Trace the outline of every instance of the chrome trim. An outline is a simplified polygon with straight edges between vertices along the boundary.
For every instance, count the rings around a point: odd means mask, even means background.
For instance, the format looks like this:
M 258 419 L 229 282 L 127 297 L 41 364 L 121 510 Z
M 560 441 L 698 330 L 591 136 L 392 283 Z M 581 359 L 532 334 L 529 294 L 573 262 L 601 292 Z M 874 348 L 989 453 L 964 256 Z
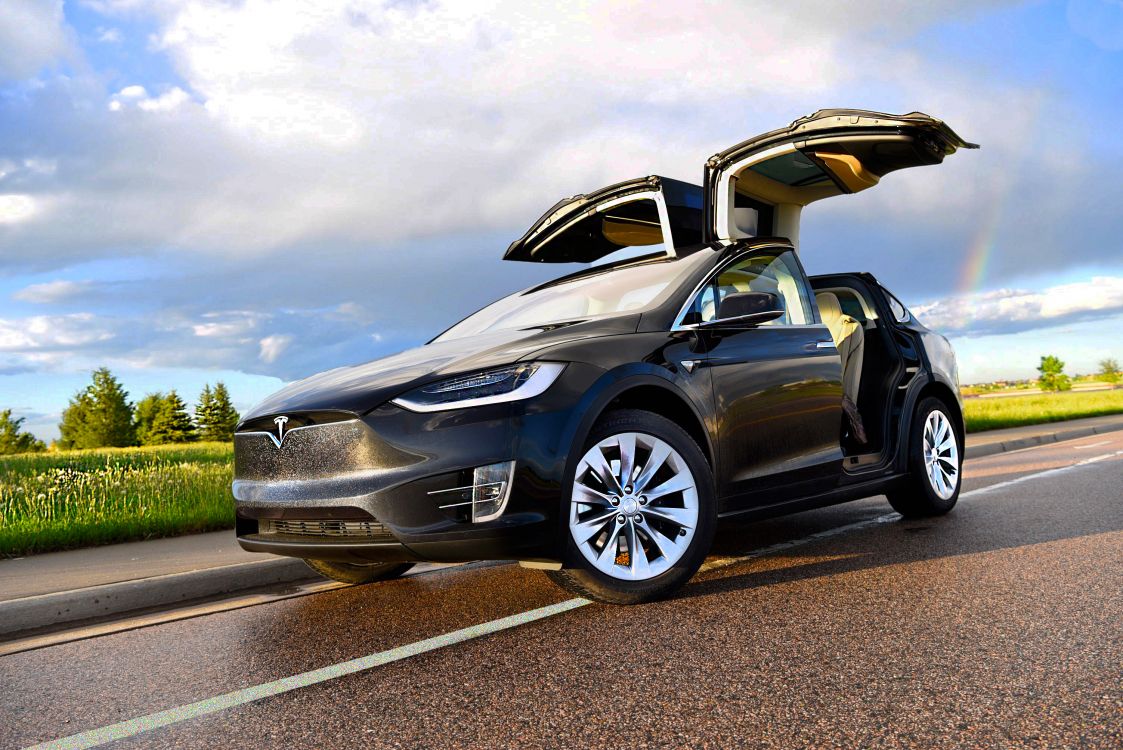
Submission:
M 911 384 L 916 378 L 920 369 L 919 367 L 909 367 L 905 368 L 905 373 L 910 375 L 909 379 L 902 385 L 898 386 L 898 390 L 907 390 Z
M 816 348 L 820 349 L 824 349 L 831 348 L 833 349 L 837 348 L 835 344 L 832 339 L 832 341 L 822 341 L 816 342 Z
M 518 363 L 511 366 L 522 364 L 538 364 L 538 369 L 521 385 L 507 393 L 475 398 L 471 398 L 434 404 L 425 404 L 410 400 L 404 395 L 390 400 L 394 405 L 418 413 L 428 413 L 461 409 L 528 399 L 542 394 L 554 383 L 566 367 L 566 363 L 548 362 Z M 489 371 L 503 368 L 489 368 Z
M 473 503 L 471 523 L 481 523 L 493 520 L 501 516 L 505 511 L 510 498 L 514 481 L 514 474 L 516 461 L 512 460 L 508 462 L 501 462 L 506 464 L 506 478 L 504 481 L 506 485 L 504 494 L 496 511 L 485 516 L 476 516 L 476 509 Z M 494 483 L 483 483 L 478 486 L 488 486 Z
M 262 536 L 279 536 L 313 538 L 384 539 L 394 539 L 393 535 L 387 527 L 377 520 L 365 521 L 350 521 L 327 519 L 313 520 L 261 519 L 259 523 L 258 534 Z
M 454 492 L 472 491 L 476 486 L 483 487 L 496 485 L 504 483 L 501 481 L 495 482 L 483 483 L 479 485 L 471 485 L 459 487 L 438 490 L 428 491 L 426 495 L 431 495 Z
M 284 435 L 285 436 L 298 431 L 316 428 L 322 428 L 360 422 L 358 418 L 343 420 L 318 424 L 305 425 L 285 430 Z M 263 435 L 269 438 L 277 448 L 282 448 L 283 438 L 279 439 L 273 432 L 255 430 L 253 431 L 244 431 L 235 433 L 235 439 L 239 436 L 259 436 Z
M 717 266 L 699 282 L 688 296 L 678 312 L 670 329 L 671 332 L 689 331 L 697 329 L 695 324 L 684 325 L 682 321 L 691 303 L 700 290 L 718 274 L 731 264 L 746 254 L 772 247 L 780 247 L 790 250 L 794 249 L 789 242 L 777 241 L 743 248 L 729 257 L 724 262 Z

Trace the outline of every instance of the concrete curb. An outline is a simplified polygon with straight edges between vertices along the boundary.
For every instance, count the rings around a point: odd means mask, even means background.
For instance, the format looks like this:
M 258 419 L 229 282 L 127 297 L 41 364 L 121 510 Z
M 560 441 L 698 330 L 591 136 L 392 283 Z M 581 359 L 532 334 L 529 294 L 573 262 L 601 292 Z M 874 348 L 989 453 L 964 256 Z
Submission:
M 320 578 L 299 559 L 277 558 L 127 581 L 16 599 L 0 602 L 0 638 L 7 639 L 16 634 L 80 621 L 121 615 L 143 609 L 166 606 L 279 583 L 313 580 Z
M 1115 431 L 1123 430 L 1123 417 L 1119 421 L 1097 426 L 1089 426 L 1066 430 L 1060 430 L 1050 433 L 1007 441 L 998 441 L 981 445 L 967 447 L 965 451 L 965 459 L 972 459 L 1058 442 L 1077 439 Z M 1058 425 L 1065 424 L 1061 421 Z

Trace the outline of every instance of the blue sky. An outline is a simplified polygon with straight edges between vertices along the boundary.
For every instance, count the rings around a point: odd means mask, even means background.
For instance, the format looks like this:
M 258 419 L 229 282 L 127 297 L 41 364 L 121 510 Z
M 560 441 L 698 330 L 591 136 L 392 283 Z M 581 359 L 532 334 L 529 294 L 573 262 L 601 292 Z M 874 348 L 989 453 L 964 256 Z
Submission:
M 54 438 L 59 414 L 95 366 L 110 365 L 135 398 L 172 387 L 193 401 L 203 383 L 224 380 L 243 409 L 291 379 L 410 347 L 493 298 L 538 281 L 549 270 L 497 261 L 507 244 L 557 198 L 652 172 L 698 182 L 704 160 L 719 149 L 823 107 L 844 106 L 895 112 L 921 110 L 944 119 L 982 150 L 959 153 L 939 167 L 895 173 L 874 190 L 815 204 L 805 212 L 800 253 L 810 272 L 871 270 L 926 321 L 954 338 L 965 382 L 1032 375 L 1040 354 L 1056 353 L 1075 371 L 1090 371 L 1105 355 L 1123 359 L 1123 142 L 1115 125 L 1123 114 L 1123 1 L 1040 2 L 696 3 L 380 2 L 376 0 L 6 0 L 0 7 L 0 408 L 13 408 L 40 437 Z

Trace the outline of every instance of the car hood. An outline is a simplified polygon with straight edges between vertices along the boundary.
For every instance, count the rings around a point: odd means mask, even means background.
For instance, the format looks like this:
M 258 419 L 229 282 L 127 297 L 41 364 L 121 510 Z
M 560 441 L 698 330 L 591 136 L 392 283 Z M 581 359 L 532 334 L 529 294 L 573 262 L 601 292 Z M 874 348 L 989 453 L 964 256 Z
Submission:
M 501 366 L 543 354 L 553 346 L 583 339 L 636 332 L 640 315 L 635 314 L 564 324 L 545 329 L 537 328 L 498 331 L 447 341 L 432 343 L 362 364 L 333 369 L 290 384 L 267 398 L 244 415 L 243 422 L 269 415 L 302 411 L 342 410 L 357 413 L 364 413 L 407 391 L 443 377 Z

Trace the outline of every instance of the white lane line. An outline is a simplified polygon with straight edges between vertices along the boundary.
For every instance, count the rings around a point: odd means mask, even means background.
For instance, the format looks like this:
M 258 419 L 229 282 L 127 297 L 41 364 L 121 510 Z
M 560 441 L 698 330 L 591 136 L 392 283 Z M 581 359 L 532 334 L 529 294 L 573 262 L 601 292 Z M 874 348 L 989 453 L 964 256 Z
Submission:
M 1077 450 L 1082 450 L 1101 446 L 1109 444 L 1114 441 L 1108 440 L 1105 440 L 1083 445 L 1074 445 L 1073 448 Z
M 559 603 L 455 631 L 411 644 L 221 695 L 32 746 L 24 750 L 77 750 L 94 747 L 252 702 L 429 652 L 563 613 L 593 603 L 585 598 L 573 598 Z M 710 559 L 702 566 L 701 571 L 712 570 L 900 518 L 897 513 L 891 513 L 870 519 L 833 528 L 800 538 L 756 549 L 741 556 Z
M 408 658 L 562 613 L 592 603 L 588 600 L 577 598 L 462 629 L 407 645 L 221 695 L 36 745 L 27 750 L 72 749 L 90 748 L 262 699 Z
M 95 747 L 150 731 L 366 670 L 547 618 L 591 604 L 587 599 L 575 598 L 555 604 L 469 627 L 403 646 L 210 698 L 28 747 L 24 750 L 78 750 Z M 901 517 L 896 513 L 889 513 L 865 520 L 828 529 L 803 537 L 759 548 L 740 556 L 709 559 L 699 572 L 714 570 L 832 537 L 894 521 Z M 960 500 L 1032 480 L 1064 473 L 1086 465 L 1123 455 L 1123 450 L 1097 456 L 1063 467 L 1038 472 L 962 493 Z

